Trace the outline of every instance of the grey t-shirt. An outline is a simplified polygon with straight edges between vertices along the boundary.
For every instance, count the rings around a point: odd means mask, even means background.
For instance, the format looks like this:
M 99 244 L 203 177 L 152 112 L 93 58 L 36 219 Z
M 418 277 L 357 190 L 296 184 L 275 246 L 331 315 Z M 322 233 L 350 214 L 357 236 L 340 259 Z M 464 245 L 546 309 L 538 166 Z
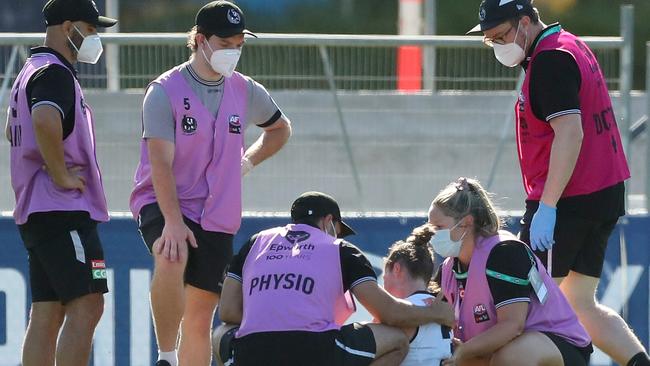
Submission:
M 148 89 L 144 99 L 143 108 L 143 138 L 159 138 L 175 143 L 175 122 L 169 98 L 160 84 L 154 83 Z M 275 102 L 264 87 L 252 79 L 245 76 L 247 81 L 248 97 L 247 124 L 253 124 L 263 127 L 270 126 L 281 117 L 282 113 Z M 216 117 L 223 95 L 223 77 L 218 81 L 208 81 L 200 78 L 188 62 L 181 66 L 181 73 L 206 108 Z

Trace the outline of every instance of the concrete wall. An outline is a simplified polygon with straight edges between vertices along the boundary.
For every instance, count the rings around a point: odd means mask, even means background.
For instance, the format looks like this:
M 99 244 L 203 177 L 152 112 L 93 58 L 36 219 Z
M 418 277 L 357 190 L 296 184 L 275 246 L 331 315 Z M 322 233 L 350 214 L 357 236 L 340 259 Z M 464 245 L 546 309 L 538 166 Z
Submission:
M 431 199 L 445 184 L 459 176 L 477 177 L 486 183 L 497 152 L 499 138 L 505 133 L 507 137 L 495 180 L 490 188 L 498 197 L 497 201 L 502 209 L 521 209 L 524 198 L 513 135 L 514 129 L 512 120 L 513 94 L 495 93 L 416 95 L 381 94 L 360 92 L 340 94 L 346 126 L 350 137 L 352 152 L 361 182 L 361 193 L 356 187 L 331 93 L 325 92 L 279 92 L 271 93 L 293 123 L 294 135 L 289 144 L 276 156 L 255 169 L 245 180 L 244 209 L 259 211 L 287 211 L 291 201 L 301 192 L 314 189 L 330 192 L 340 200 L 345 211 L 425 211 Z M 92 91 L 86 96 L 97 117 L 96 129 L 98 153 L 103 172 L 110 209 L 114 211 L 126 211 L 133 175 L 139 155 L 141 91 L 113 93 Z M 633 194 L 642 194 L 647 163 L 645 159 L 645 135 L 632 145 L 632 178 L 630 188 Z M 13 194 L 9 186 L 8 147 L 4 140 L 1 144 L 0 174 L 0 210 L 12 210 Z M 633 98 L 633 121 L 645 112 L 644 98 L 639 94 Z M 259 135 L 260 130 L 253 125 L 246 134 L 249 145 Z M 641 204 L 640 197 L 634 196 L 632 204 L 635 208 Z M 615 110 L 619 99 L 614 96 Z

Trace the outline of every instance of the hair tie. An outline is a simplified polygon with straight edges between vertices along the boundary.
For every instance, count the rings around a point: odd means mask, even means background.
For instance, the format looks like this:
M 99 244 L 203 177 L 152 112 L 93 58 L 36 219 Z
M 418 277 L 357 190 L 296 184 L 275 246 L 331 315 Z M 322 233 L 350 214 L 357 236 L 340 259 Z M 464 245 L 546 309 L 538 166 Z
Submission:
M 465 190 L 470 191 L 470 187 L 468 183 L 467 179 L 468 178 L 462 177 L 458 179 L 455 185 L 457 191 L 461 191 Z

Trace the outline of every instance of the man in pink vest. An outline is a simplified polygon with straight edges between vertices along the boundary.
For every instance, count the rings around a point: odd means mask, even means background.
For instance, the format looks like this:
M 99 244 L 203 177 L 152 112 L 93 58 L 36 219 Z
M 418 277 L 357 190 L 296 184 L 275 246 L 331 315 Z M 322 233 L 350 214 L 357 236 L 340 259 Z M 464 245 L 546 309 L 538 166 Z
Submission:
M 584 41 L 563 29 L 556 23 L 547 26 L 540 20 L 531 0 L 484 0 L 479 7 L 479 24 L 469 32 L 484 32 L 484 42 L 493 48 L 497 60 L 508 67 L 521 66 L 527 74 L 515 108 L 518 152 L 527 198 L 520 238 L 531 246 L 542 260 L 575 310 L 596 345 L 621 365 L 650 365 L 650 359 L 640 343 L 619 315 L 596 302 L 595 295 L 603 265 L 607 241 L 620 216 L 624 215 L 625 181 L 630 175 L 606 82 L 596 58 Z
M 86 103 L 73 66 L 75 62 L 96 63 L 103 51 L 96 28 L 113 26 L 117 21 L 100 15 L 94 2 L 87 0 L 49 0 L 43 9 L 47 29 L 44 46 L 34 48 L 12 87 L 5 133 L 11 145 L 11 179 L 16 201 L 14 217 L 28 253 L 32 302 L 29 323 L 23 346 L 22 365 L 29 366 L 56 365 L 88 365 L 94 330 L 103 312 L 103 293 L 107 292 L 106 269 L 102 246 L 97 233 L 97 223 L 107 221 L 108 215 L 100 172 L 95 153 L 93 118 L 90 108 Z
M 217 330 L 222 336 L 214 341 L 218 345 L 221 361 L 228 365 L 234 346 L 234 364 L 241 366 L 282 366 L 287 365 L 340 366 L 398 365 L 408 353 L 408 340 L 402 330 L 388 326 L 413 327 L 434 322 L 453 325 L 453 312 L 450 306 L 438 299 L 429 306 L 421 307 L 393 297 L 377 284 L 376 274 L 367 259 L 357 247 L 341 238 L 355 233 L 342 219 L 338 204 L 331 196 L 318 192 L 306 192 L 295 200 L 291 208 L 292 224 L 262 231 L 250 238 L 231 262 L 224 285 L 223 296 L 220 306 L 220 318 L 228 324 L 240 325 L 226 332 L 227 325 Z M 355 310 L 351 292 L 381 324 L 343 324 Z
M 262 85 L 235 71 L 244 41 L 244 33 L 251 34 L 245 27 L 245 19 L 241 9 L 228 1 L 214 1 L 201 8 L 196 17 L 196 26 L 190 31 L 188 45 L 192 52 L 190 60 L 164 73 L 148 87 L 143 104 L 143 140 L 141 146 L 141 159 L 135 175 L 135 185 L 130 202 L 132 213 L 137 218 L 143 239 L 154 257 L 155 268 L 151 288 L 151 302 L 159 353 L 157 366 L 191 365 L 208 366 L 211 358 L 211 328 L 214 312 L 219 299 L 225 267 L 232 257 L 232 240 L 240 225 L 242 177 L 254 167 L 281 149 L 290 136 L 290 124 Z M 262 136 L 245 151 L 244 130 L 250 123 L 263 129 Z M 181 326 L 178 357 L 176 347 L 179 334 Z

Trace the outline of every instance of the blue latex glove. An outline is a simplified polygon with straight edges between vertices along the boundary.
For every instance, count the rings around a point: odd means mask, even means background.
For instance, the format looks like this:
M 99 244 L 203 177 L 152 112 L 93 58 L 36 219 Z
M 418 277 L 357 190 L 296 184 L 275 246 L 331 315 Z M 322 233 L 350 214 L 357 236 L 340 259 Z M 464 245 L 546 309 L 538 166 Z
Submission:
M 532 219 L 530 227 L 530 243 L 533 250 L 545 251 L 550 250 L 555 242 L 553 238 L 555 224 L 556 222 L 556 208 L 551 207 L 546 205 L 540 201 L 538 208 Z

